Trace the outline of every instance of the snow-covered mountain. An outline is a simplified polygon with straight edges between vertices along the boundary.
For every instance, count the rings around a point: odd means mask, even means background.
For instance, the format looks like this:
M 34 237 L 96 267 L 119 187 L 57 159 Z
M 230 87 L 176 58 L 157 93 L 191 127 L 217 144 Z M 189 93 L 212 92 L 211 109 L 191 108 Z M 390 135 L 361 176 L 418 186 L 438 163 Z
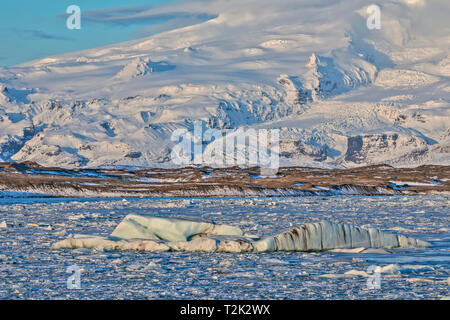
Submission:
M 172 166 L 170 158 L 172 132 L 180 128 L 192 128 L 194 121 L 201 120 L 206 128 L 227 129 L 244 127 L 280 129 L 281 165 L 306 165 L 325 167 L 347 167 L 383 163 L 399 166 L 414 166 L 422 164 L 450 164 L 450 23 L 448 17 L 450 3 L 446 0 L 394 0 L 377 2 L 381 10 L 381 30 L 367 28 L 367 7 L 372 2 L 359 0 L 332 1 L 328 0 L 252 0 L 242 1 L 196 0 L 160 7 L 141 13 L 149 16 L 204 15 L 209 20 L 158 34 L 144 39 L 47 58 L 8 68 L 0 68 L 0 159 L 7 161 L 35 161 L 43 165 L 71 167 L 122 166 Z

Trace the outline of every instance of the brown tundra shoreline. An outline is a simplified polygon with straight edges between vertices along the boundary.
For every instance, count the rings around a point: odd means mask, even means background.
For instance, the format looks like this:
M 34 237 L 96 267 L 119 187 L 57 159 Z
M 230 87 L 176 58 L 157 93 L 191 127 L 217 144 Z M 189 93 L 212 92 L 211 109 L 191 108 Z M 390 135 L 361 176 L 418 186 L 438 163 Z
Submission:
M 348 169 L 326 169 L 302 167 L 281 167 L 276 174 L 269 176 L 261 176 L 259 168 L 234 168 L 188 167 L 176 169 L 149 168 L 136 170 L 103 168 L 89 169 L 69 169 L 50 167 L 43 167 L 33 162 L 14 163 L 4 162 L 0 165 L 0 197 L 18 196 L 17 193 L 27 192 L 29 196 L 73 197 L 204 197 L 229 196 L 307 196 L 362 195 L 393 195 L 450 194 L 450 166 L 426 165 L 413 168 L 395 168 L 388 165 L 367 166 Z

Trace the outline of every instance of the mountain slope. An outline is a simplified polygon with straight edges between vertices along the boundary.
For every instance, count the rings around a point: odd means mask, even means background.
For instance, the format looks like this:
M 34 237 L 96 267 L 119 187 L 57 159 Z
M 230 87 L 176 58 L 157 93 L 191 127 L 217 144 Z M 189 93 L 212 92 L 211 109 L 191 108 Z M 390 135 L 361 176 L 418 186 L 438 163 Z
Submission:
M 120 166 L 173 166 L 170 157 L 172 132 L 180 128 L 191 129 L 195 120 L 201 120 L 204 126 L 223 130 L 244 127 L 280 129 L 281 165 L 307 165 L 325 167 L 347 167 L 383 163 L 399 166 L 414 166 L 422 164 L 450 164 L 450 23 L 440 12 L 450 9 L 448 1 L 380 1 L 382 24 L 381 30 L 369 30 L 366 25 L 368 1 L 347 0 L 336 3 L 324 0 L 313 1 L 286 0 L 275 2 L 265 0 L 235 1 L 209 1 L 207 6 L 200 0 L 152 9 L 147 15 L 205 14 L 210 20 L 135 41 L 42 59 L 14 67 L 0 69 L 0 160 L 35 161 L 43 165 L 71 167 Z

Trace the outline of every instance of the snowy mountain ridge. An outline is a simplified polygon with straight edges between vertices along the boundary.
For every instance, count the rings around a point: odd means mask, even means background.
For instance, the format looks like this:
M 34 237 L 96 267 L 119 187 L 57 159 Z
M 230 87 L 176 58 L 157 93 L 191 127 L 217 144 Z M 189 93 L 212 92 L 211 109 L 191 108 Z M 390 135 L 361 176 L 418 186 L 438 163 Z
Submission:
M 8 68 L 0 68 L 0 159 L 7 161 L 35 161 L 42 165 L 67 167 L 146 166 L 171 167 L 172 132 L 181 128 L 192 129 L 195 120 L 201 120 L 206 127 L 222 130 L 243 128 L 280 129 L 281 164 L 324 167 L 348 167 L 385 163 L 397 166 L 415 166 L 423 164 L 450 164 L 450 23 L 443 12 L 449 12 L 450 3 L 438 0 L 423 1 L 401 0 L 381 1 L 381 30 L 369 30 L 366 25 L 368 1 L 311 1 L 286 0 L 275 2 L 264 0 L 236 1 L 205 1 L 199 0 L 168 5 L 142 12 L 147 15 L 207 14 L 209 20 L 130 42 L 47 58 Z

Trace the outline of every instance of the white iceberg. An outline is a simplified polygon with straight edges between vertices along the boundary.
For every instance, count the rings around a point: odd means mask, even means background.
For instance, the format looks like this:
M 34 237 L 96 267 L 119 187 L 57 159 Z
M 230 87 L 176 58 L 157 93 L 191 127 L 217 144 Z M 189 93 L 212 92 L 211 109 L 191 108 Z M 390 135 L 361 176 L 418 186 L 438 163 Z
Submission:
M 317 223 L 312 223 L 304 224 L 299 227 L 272 237 L 265 238 L 254 243 L 257 251 L 263 251 L 267 252 L 276 251 L 324 251 L 336 249 L 371 248 L 382 248 L 386 249 L 400 247 L 418 247 L 429 246 L 429 243 L 419 240 L 401 235 L 383 232 L 377 229 L 371 228 L 364 229 L 360 227 L 349 225 L 332 223 L 325 221 Z
M 435 270 L 433 267 L 421 265 L 408 265 L 391 264 L 381 267 L 377 266 L 373 272 L 385 275 L 393 275 L 410 274 L 431 272 Z M 342 274 L 323 274 L 318 277 L 332 279 L 348 278 L 363 277 L 368 278 L 374 275 L 361 270 L 350 270 Z M 429 279 L 414 279 L 411 281 L 426 281 Z
M 127 216 L 117 227 L 110 236 L 125 240 L 134 239 L 154 240 L 177 241 L 188 241 L 197 236 L 227 235 L 234 236 L 242 236 L 242 231 L 236 227 L 225 225 L 220 225 L 204 222 L 196 222 L 187 220 L 163 218 L 131 214 Z
M 426 242 L 405 236 L 382 232 L 376 229 L 370 228 L 365 229 L 355 226 L 325 222 L 303 224 L 299 227 L 277 235 L 258 239 L 244 237 L 241 229 L 233 226 L 209 223 L 132 214 L 127 216 L 108 237 L 96 237 L 84 235 L 79 235 L 57 242 L 53 247 L 57 249 L 68 248 L 84 248 L 104 250 L 170 251 L 207 252 L 230 252 L 234 253 L 251 252 L 300 251 L 324 251 L 340 249 L 369 248 L 422 247 L 431 245 Z

